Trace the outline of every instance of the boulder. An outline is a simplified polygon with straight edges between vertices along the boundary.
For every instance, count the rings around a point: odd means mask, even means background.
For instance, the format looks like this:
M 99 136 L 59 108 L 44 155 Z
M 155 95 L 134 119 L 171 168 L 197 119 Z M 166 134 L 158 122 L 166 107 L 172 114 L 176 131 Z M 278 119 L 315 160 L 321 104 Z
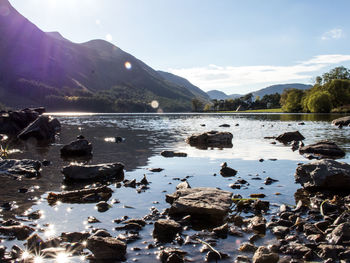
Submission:
M 299 149 L 299 153 L 302 154 L 309 154 L 317 158 L 325 159 L 326 158 L 333 158 L 331 159 L 341 158 L 345 156 L 345 152 L 337 146 L 334 142 L 326 141 L 321 141 L 314 144 L 304 146 Z
M 61 156 L 65 157 L 78 156 L 84 156 L 91 155 L 92 153 L 92 144 L 90 143 L 85 139 L 79 139 L 75 141 L 74 141 L 67 145 L 63 146 L 64 147 L 60 149 L 61 155 Z
M 270 250 L 263 246 L 260 246 L 255 252 L 253 258 L 253 263 L 277 263 L 279 260 L 279 255 L 276 253 L 271 252 Z
M 180 232 L 182 229 L 181 225 L 175 221 L 170 219 L 159 219 L 159 220 L 155 222 L 154 227 L 153 233 L 153 237 L 157 239 L 161 242 L 170 242 L 175 238 L 176 234 Z
M 87 241 L 87 248 L 93 253 L 94 257 L 98 260 L 121 260 L 121 261 L 125 260 L 125 257 L 127 245 L 123 242 L 117 239 L 118 238 L 109 237 L 105 237 L 91 236 Z
M 228 167 L 226 162 L 225 162 L 220 166 L 222 167 L 220 171 L 220 174 L 224 177 L 231 177 L 236 175 L 237 173 L 238 172 L 234 169 L 230 167 Z
M 187 215 L 196 216 L 204 221 L 216 222 L 214 224 L 221 224 L 229 211 L 230 207 L 232 203 L 232 193 L 227 191 L 219 190 L 215 188 L 190 188 L 186 189 L 180 189 L 171 195 L 167 195 L 166 201 L 172 204 L 169 210 L 169 214 L 183 214 Z
M 25 109 L 18 111 L 14 111 L 2 112 L 0 115 L 0 133 L 3 133 L 9 135 L 16 135 L 27 126 L 32 122 L 39 117 L 40 113 L 34 109 Z
M 12 226 L 4 226 L 0 227 L 0 234 L 8 236 L 13 236 L 17 238 L 19 240 L 24 240 L 30 236 L 30 234 L 34 232 L 35 230 L 36 229 L 27 226 L 21 225 L 16 225 Z
M 109 163 L 94 165 L 87 165 L 74 163 L 67 166 L 63 167 L 62 172 L 64 175 L 66 180 L 71 181 L 97 180 L 98 179 L 115 179 L 121 182 L 124 178 L 124 173 L 123 171 L 124 165 L 120 163 Z
M 233 148 L 232 141 L 233 137 L 232 133 L 228 132 L 209 131 L 211 132 L 207 132 L 200 134 L 194 134 L 187 138 L 186 142 L 192 146 L 199 147 L 197 148 L 205 149 L 209 147 L 229 148 Z
M 25 159 L 21 160 L 11 159 L 3 159 L 5 160 L 0 160 L 0 175 L 8 175 L 16 177 L 19 176 L 23 175 L 29 178 L 35 177 L 39 175 L 39 171 L 41 167 L 41 162 L 36 160 Z
M 276 138 L 276 140 L 285 144 L 287 144 L 293 141 L 301 141 L 305 139 L 303 135 L 298 131 L 293 131 L 295 132 L 286 132 L 280 135 Z
M 56 119 L 50 118 L 52 117 L 45 116 L 41 115 L 43 116 L 40 116 L 34 121 L 27 126 L 18 136 L 19 139 L 26 140 L 32 137 L 36 138 L 38 140 L 53 140 L 55 136 L 56 133 L 60 131 L 61 127 L 60 122 Z
M 339 126 L 348 126 L 350 123 L 350 116 L 348 116 L 344 117 L 338 118 L 332 121 L 332 125 Z
M 295 181 L 300 184 L 305 188 L 323 189 L 336 190 L 344 190 L 348 191 L 350 188 L 350 165 L 346 163 L 328 159 L 324 159 L 310 163 L 301 165 L 297 167 L 295 175 Z

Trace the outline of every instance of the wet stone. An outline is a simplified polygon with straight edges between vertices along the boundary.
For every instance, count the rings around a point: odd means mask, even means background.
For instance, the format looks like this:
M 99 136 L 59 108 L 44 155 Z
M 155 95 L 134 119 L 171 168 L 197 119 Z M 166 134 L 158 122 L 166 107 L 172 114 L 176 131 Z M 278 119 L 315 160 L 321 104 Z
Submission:
M 87 247 L 93 254 L 96 259 L 115 260 L 124 260 L 126 252 L 127 247 L 125 243 L 115 238 L 109 237 L 93 237 L 95 236 L 91 237 L 87 240 Z
M 270 250 L 265 247 L 261 246 L 256 250 L 256 251 L 254 254 L 252 263 L 277 263 L 279 260 L 279 255 L 276 253 L 271 252 Z
M 170 219 L 161 219 L 157 221 L 156 221 L 154 225 L 153 236 L 161 242 L 168 242 L 172 241 L 175 237 L 175 235 L 181 231 L 182 229 L 181 225 L 175 221 Z
M 244 243 L 239 247 L 239 251 L 244 252 L 252 253 L 256 251 L 257 249 L 258 248 L 254 245 L 250 243 Z

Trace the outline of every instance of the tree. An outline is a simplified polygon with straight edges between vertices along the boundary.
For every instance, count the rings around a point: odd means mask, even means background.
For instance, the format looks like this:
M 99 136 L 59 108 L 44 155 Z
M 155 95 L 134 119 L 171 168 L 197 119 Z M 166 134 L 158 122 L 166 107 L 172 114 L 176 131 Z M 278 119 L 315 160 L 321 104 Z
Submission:
M 298 112 L 302 111 L 302 99 L 305 93 L 303 90 L 293 88 L 291 89 L 287 89 L 282 93 L 280 102 L 282 106 L 282 110 L 286 112 Z
M 206 111 L 210 111 L 212 108 L 212 104 L 208 103 L 206 104 L 205 105 L 203 110 Z
M 333 80 L 338 79 L 345 80 L 349 80 L 350 78 L 350 70 L 342 66 L 339 66 L 322 75 L 324 85 L 325 84 L 330 82 Z
M 307 99 L 305 99 L 305 103 L 306 105 L 308 110 L 313 113 L 328 113 L 331 111 L 332 107 L 331 96 L 328 92 L 324 91 L 320 91 L 312 93 Z
M 201 100 L 197 98 L 193 98 L 191 102 L 192 102 L 192 110 L 195 112 L 201 111 L 203 110 L 204 104 Z

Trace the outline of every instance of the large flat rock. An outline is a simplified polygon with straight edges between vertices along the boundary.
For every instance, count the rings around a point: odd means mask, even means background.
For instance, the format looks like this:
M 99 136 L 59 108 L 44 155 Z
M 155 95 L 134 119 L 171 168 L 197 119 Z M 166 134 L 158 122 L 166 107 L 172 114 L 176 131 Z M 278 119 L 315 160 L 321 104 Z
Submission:
M 328 159 L 323 159 L 325 160 L 321 160 L 298 166 L 296 170 L 295 177 L 296 182 L 301 184 L 305 188 L 323 189 L 338 190 L 344 190 L 349 191 L 350 187 L 350 165 L 346 163 Z
M 109 163 L 94 165 L 87 165 L 74 163 L 67 166 L 63 167 L 62 172 L 64 175 L 66 180 L 79 181 L 89 180 L 106 179 L 111 179 L 124 180 L 124 171 L 123 173 L 124 165 L 121 163 Z
M 300 154 L 309 154 L 315 158 L 322 158 L 320 159 L 333 158 L 331 159 L 341 158 L 345 156 L 345 152 L 337 146 L 334 142 L 326 141 L 321 141 L 314 144 L 307 145 L 300 148 L 299 151 Z
M 219 190 L 215 188 L 190 188 L 186 189 L 182 189 L 178 190 L 171 195 L 167 195 L 167 202 L 171 203 L 171 207 L 168 214 L 182 214 L 198 216 L 202 217 L 204 220 L 217 221 L 218 223 L 223 221 L 230 209 L 232 202 L 232 193 L 227 191 Z
M 0 160 L 0 175 L 7 175 L 17 177 L 22 175 L 30 178 L 38 176 L 41 166 L 41 162 L 36 160 L 25 159 L 21 160 L 11 159 L 7 159 L 3 160 Z
M 201 134 L 194 134 L 187 138 L 186 141 L 189 144 L 198 148 L 205 149 L 209 147 L 230 148 L 232 148 L 232 141 L 233 137 L 232 133 L 228 132 L 209 131 Z
M 350 116 L 348 116 L 344 117 L 338 118 L 332 121 L 332 125 L 339 126 L 348 126 L 350 123 Z

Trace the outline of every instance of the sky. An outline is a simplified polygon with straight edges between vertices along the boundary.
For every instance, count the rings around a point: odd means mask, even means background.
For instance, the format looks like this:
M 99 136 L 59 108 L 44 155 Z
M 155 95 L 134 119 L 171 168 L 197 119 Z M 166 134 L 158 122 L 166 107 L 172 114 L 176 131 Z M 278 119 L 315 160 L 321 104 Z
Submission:
M 350 9 L 350 1 L 346 0 L 331 1 L 327 0 L 183 0 L 8 0 L 19 12 L 44 31 L 58 31 L 66 38 L 78 44 L 93 39 L 105 39 L 141 60 L 156 70 L 167 71 L 186 78 L 195 85 L 205 91 L 216 89 L 229 94 L 245 94 L 274 84 L 291 83 L 313 84 L 316 76 L 340 65 L 350 68 L 350 17 L 348 13 Z

